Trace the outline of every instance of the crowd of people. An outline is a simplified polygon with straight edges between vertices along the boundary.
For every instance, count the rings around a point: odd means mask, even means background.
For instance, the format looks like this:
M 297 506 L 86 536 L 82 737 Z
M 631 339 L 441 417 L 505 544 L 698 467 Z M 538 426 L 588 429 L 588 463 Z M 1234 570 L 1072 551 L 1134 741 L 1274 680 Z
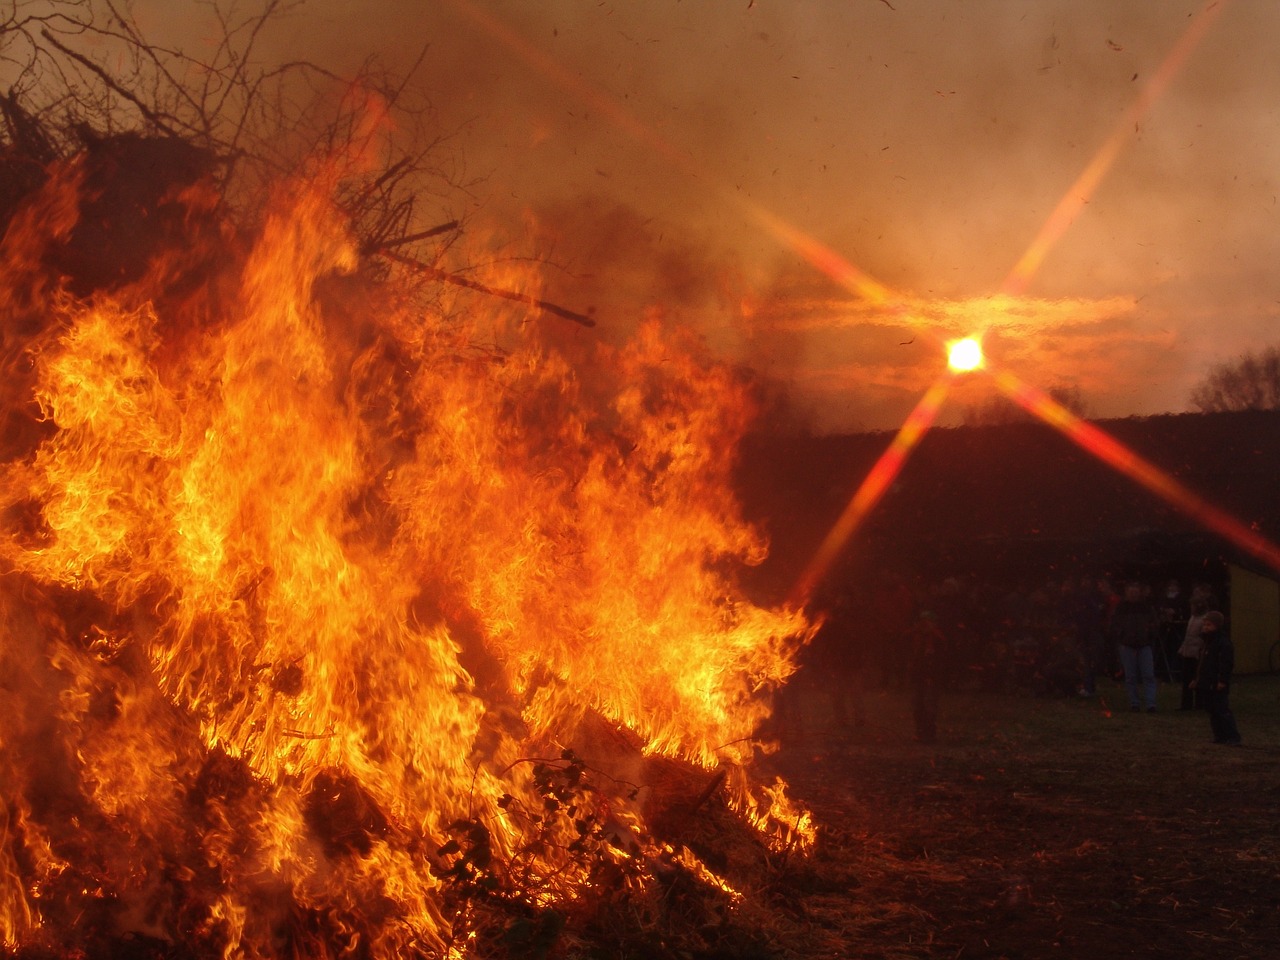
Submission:
M 805 665 L 828 691 L 834 723 L 861 723 L 864 695 L 872 686 L 911 693 L 916 737 L 928 743 L 936 737 L 939 698 L 949 689 L 1090 698 L 1098 695 L 1098 677 L 1121 679 L 1130 711 L 1155 712 L 1158 679 L 1181 685 L 1180 710 L 1206 710 L 1216 743 L 1239 744 L 1241 740 L 1229 703 L 1234 653 L 1216 590 L 1208 583 L 1195 583 L 1187 590 L 1175 579 L 1157 587 L 1136 578 L 1119 584 L 1097 577 L 1048 578 L 1031 585 L 1000 588 L 978 580 L 953 577 L 926 584 L 887 574 L 880 581 L 833 593 L 823 625 L 807 654 Z

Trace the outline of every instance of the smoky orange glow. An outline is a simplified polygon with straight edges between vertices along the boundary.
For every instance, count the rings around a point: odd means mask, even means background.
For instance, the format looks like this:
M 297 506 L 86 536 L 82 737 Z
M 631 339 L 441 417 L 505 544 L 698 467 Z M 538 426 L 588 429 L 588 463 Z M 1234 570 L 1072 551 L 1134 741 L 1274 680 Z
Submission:
M 665 160 L 689 171 L 693 169 L 692 159 L 636 117 L 614 98 L 576 75 L 508 25 L 499 17 L 468 0 L 444 0 L 447 4 L 474 24 L 533 69 L 590 108 L 599 112 L 612 125 Z
M 1106 140 L 1072 185 L 1066 191 L 1030 245 L 1000 286 L 1001 293 L 1018 294 L 1024 292 L 1054 245 L 1089 201 L 1126 144 L 1132 140 L 1137 127 L 1168 88 L 1197 45 L 1227 4 L 1229 0 L 1209 0 L 1192 20 L 1137 98 L 1119 119 Z
M 893 291 L 823 243 L 782 218 L 744 197 L 686 152 L 679 149 L 628 110 L 616 99 L 570 72 L 496 17 L 467 0 L 447 0 L 451 5 L 529 66 L 567 92 L 598 111 L 618 130 L 716 192 L 722 199 L 737 207 L 781 245 L 797 254 L 817 270 L 847 290 L 874 304 L 890 305 L 895 298 Z

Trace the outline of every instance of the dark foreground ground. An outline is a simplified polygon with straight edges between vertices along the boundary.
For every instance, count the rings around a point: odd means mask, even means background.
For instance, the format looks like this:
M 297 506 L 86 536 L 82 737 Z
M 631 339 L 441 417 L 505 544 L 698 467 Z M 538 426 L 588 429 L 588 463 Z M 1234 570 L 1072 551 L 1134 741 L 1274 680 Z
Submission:
M 866 696 L 866 722 L 842 730 L 831 726 L 825 697 L 817 689 L 804 699 L 802 729 L 790 731 L 772 762 L 822 826 L 821 848 L 808 862 L 788 862 L 765 890 L 772 916 L 765 954 L 795 957 L 935 958 L 1143 957 L 1148 958 L 1280 958 L 1280 676 L 1241 678 L 1232 697 L 1245 745 L 1229 747 L 1211 744 L 1206 714 L 1176 711 L 1177 690 L 1161 685 L 1158 714 L 1128 713 L 1120 686 L 1104 681 L 1095 701 L 961 694 L 943 698 L 939 742 L 931 747 L 915 743 L 905 695 L 879 692 Z

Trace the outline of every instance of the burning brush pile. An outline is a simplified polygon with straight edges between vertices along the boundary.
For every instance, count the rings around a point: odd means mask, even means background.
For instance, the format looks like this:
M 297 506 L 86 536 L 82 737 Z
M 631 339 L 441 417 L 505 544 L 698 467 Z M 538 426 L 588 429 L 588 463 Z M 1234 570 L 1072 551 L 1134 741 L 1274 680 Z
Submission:
M 584 337 L 558 348 L 546 336 L 557 320 L 475 293 L 427 297 L 396 273 L 370 277 L 332 200 L 338 185 L 322 169 L 283 187 L 250 229 L 228 224 L 197 163 L 177 146 L 124 138 L 49 166 L 10 207 L 0 263 L 3 334 L 0 618 L 0 942 L 20 956 L 396 957 L 569 955 L 591 930 L 655 927 L 677 884 L 731 910 L 735 891 L 680 839 L 681 813 L 732 820 L 765 849 L 804 849 L 813 832 L 780 783 L 754 783 L 747 772 L 770 701 L 812 629 L 801 614 L 755 606 L 735 584 L 734 569 L 763 558 L 762 540 L 740 519 L 730 487 L 731 452 L 750 419 L 748 388 L 730 371 L 652 325 L 621 349 Z M 107 200 L 121 180 L 145 181 L 129 203 Z M 170 151 L 158 180 L 132 159 Z

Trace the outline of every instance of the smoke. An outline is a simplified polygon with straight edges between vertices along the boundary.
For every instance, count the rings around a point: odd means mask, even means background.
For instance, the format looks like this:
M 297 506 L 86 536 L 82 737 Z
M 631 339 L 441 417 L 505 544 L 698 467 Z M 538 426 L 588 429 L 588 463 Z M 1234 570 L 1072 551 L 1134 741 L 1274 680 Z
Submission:
M 920 381 L 933 357 L 912 360 L 892 329 L 881 346 L 873 324 L 853 338 L 821 328 L 764 333 L 750 317 L 800 311 L 822 281 L 801 256 L 759 229 L 742 204 L 755 204 L 829 247 L 877 280 L 914 298 L 964 299 L 992 294 L 1202 9 L 1201 2 L 1117 5 L 1099 0 L 914 6 L 881 3 L 597 4 L 454 0 L 427 6 L 386 0 L 373 16 L 333 0 L 317 0 L 268 38 L 272 55 L 304 56 L 349 73 L 374 54 L 393 69 L 406 69 L 426 50 L 411 89 L 431 104 L 444 143 L 474 186 L 460 201 L 471 228 L 495 232 L 510 250 L 548 251 L 555 266 L 547 285 L 570 309 L 596 309 L 603 337 L 623 336 L 638 309 L 656 308 L 699 331 L 713 348 L 795 386 L 832 382 L 823 370 L 871 344 L 880 352 L 857 362 L 904 364 L 896 379 Z M 1088 399 L 1100 410 L 1148 413 L 1180 406 L 1205 353 L 1230 357 L 1271 326 L 1280 284 L 1270 267 L 1276 256 L 1278 109 L 1266 84 L 1280 11 L 1263 4 L 1230 4 L 1127 139 L 1117 160 L 1047 257 L 1027 293 L 1049 301 L 1127 298 L 1143 304 L 1139 319 L 1115 327 L 1113 341 L 1131 358 L 1117 367 L 1094 355 L 1088 372 L 1070 368 L 1080 357 L 1043 348 L 1038 361 L 1058 379 L 1095 383 L 1105 395 Z M 894 405 L 868 399 L 882 386 L 852 378 L 831 425 L 892 426 Z M 1156 386 L 1134 378 L 1155 365 L 1168 373 Z M 833 419 L 830 389 L 807 397 Z M 1213 339 L 1196 331 L 1210 321 Z
M 707 333 L 727 326 L 736 310 L 735 292 L 742 289 L 741 269 L 729 250 L 698 242 L 699 238 L 685 225 L 651 217 L 607 197 L 592 195 L 552 200 L 535 212 L 526 241 L 545 263 L 546 297 L 592 315 L 599 323 L 599 336 L 618 344 L 630 339 L 641 320 L 656 316 L 681 325 L 700 324 Z

